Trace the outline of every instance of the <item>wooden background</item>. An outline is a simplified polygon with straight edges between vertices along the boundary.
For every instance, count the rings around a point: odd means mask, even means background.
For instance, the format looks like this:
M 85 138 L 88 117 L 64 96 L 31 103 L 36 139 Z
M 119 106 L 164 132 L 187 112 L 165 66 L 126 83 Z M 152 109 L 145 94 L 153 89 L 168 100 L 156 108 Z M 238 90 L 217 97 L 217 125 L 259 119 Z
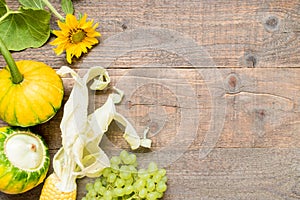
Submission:
M 154 160 L 167 169 L 169 180 L 164 200 L 193 199 L 247 199 L 271 200 L 280 199 L 291 200 L 300 199 L 300 100 L 299 96 L 300 84 L 300 2 L 296 0 L 235 0 L 231 1 L 219 0 L 100 0 L 73 0 L 75 8 L 101 24 L 98 29 L 102 34 L 101 43 L 88 54 L 75 61 L 71 67 L 83 75 L 90 66 L 99 65 L 107 67 L 113 84 L 125 91 L 125 99 L 117 109 L 132 122 L 140 133 L 148 125 L 153 143 L 152 152 L 138 153 L 143 165 L 149 160 Z M 13 53 L 15 60 L 30 59 L 44 62 L 57 69 L 66 64 L 65 55 L 56 56 L 48 43 L 42 47 Z M 63 114 L 62 108 L 53 119 L 46 123 L 32 128 L 46 138 L 52 157 L 61 145 L 59 125 Z M 121 149 L 128 149 L 117 126 L 113 124 L 103 145 L 109 155 Z M 38 200 L 42 185 L 21 195 L 12 195 L 0 194 L 0 200 Z M 91 94 L 92 110 L 104 102 L 107 92 Z M 84 186 L 89 179 L 78 180 L 78 200 L 85 195 Z M 66 92 L 64 103 L 68 98 L 73 83 L 71 79 L 65 78 L 64 83 Z M 19 7 L 16 0 L 5 0 L 12 8 Z M 49 0 L 59 9 L 59 0 Z M 5 65 L 4 59 L 0 57 L 0 67 Z M 50 24 L 56 29 L 55 17 Z M 115 144 L 113 148 L 107 144 Z

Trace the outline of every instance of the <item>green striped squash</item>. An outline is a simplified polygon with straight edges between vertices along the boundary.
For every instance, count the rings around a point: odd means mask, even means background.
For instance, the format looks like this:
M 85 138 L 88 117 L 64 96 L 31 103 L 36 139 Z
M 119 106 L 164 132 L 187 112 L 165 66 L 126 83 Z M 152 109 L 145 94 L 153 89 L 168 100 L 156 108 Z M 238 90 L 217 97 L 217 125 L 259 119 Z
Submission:
M 6 126 L 0 128 L 0 191 L 9 194 L 16 194 L 25 192 L 35 187 L 41 183 L 45 178 L 49 168 L 50 162 L 50 158 L 48 148 L 42 137 L 29 131 L 28 129 L 23 129 L 10 127 Z

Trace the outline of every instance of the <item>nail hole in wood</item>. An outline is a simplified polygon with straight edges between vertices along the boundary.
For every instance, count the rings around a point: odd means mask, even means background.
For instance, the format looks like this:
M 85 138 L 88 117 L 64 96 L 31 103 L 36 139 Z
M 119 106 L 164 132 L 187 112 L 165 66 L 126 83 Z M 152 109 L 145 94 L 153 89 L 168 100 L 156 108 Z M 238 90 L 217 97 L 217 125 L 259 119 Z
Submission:
M 263 121 L 266 115 L 266 111 L 263 109 L 260 109 L 256 110 L 256 116 L 259 120 Z
M 278 30 L 279 24 L 279 19 L 275 16 L 270 16 L 266 18 L 264 24 L 265 29 L 270 32 L 274 32 L 274 31 Z
M 126 30 L 128 28 L 126 24 L 125 23 L 121 25 L 123 26 L 121 26 L 123 30 Z
M 258 60 L 257 62 L 257 58 L 254 54 L 250 53 L 248 54 L 246 54 L 244 60 L 245 58 L 245 63 L 246 67 L 253 68 L 255 68 L 257 64 Z
M 293 186 L 292 191 L 292 193 L 298 197 L 300 197 L 300 182 L 298 182 L 294 185 L 296 186 Z
M 134 105 L 131 104 L 133 104 L 130 100 L 126 102 L 125 107 L 128 109 L 132 109 L 130 108 Z

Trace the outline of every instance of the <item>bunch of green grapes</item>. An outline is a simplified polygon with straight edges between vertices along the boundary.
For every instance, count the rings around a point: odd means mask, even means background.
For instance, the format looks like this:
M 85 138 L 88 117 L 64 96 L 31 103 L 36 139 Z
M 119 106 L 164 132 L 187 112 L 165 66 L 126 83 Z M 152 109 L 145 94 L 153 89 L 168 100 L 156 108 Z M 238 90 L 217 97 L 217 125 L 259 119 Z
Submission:
M 87 183 L 86 188 L 87 192 L 85 197 L 82 198 L 82 200 L 154 200 L 162 198 L 164 193 L 167 189 L 167 181 L 166 170 L 162 168 L 160 170 L 155 162 L 150 162 L 147 169 L 138 169 L 137 166 L 138 166 L 137 162 L 136 155 L 123 150 L 119 156 L 114 156 L 110 159 L 111 167 L 103 169 L 101 176 L 93 182 Z

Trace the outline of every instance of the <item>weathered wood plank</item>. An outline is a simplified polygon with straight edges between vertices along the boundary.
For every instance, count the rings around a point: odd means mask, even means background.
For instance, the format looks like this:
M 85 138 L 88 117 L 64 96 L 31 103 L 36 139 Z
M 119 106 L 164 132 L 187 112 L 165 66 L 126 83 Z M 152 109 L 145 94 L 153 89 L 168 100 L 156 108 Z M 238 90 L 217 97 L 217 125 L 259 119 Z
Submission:
M 213 58 L 218 67 L 238 66 L 243 67 L 298 67 L 299 59 L 299 32 L 300 28 L 299 19 L 299 2 L 291 0 L 281 1 L 266 1 L 262 2 L 258 0 L 252 1 L 200 1 L 189 0 L 184 2 L 178 1 L 137 1 L 131 0 L 121 1 L 114 0 L 110 1 L 74 1 L 75 8 L 82 13 L 86 12 L 90 17 L 100 22 L 99 30 L 103 35 L 101 40 L 108 39 L 116 34 L 136 29 L 142 27 L 148 27 L 163 28 L 176 31 L 184 36 L 192 39 L 201 46 L 206 48 Z M 38 49 L 32 49 L 14 54 L 16 59 L 29 58 L 46 62 L 56 68 L 67 64 L 63 55 L 57 57 L 52 50 L 52 46 L 48 44 Z M 17 1 L 6 1 L 11 5 L 16 7 Z M 57 28 L 54 17 L 52 24 L 53 28 Z M 59 8 L 58 1 L 52 1 L 55 6 Z M 0 63 L 4 63 L 2 59 Z
M 279 69 L 270 71 L 269 69 L 222 69 L 218 70 L 221 80 L 212 81 L 203 79 L 203 73 L 210 74 L 213 70 L 207 69 L 200 72 L 196 69 L 148 68 L 137 68 L 133 69 L 108 69 L 112 81 L 111 85 L 116 86 L 125 92 L 125 97 L 117 109 L 131 120 L 141 134 L 147 125 L 151 128 L 152 134 L 161 133 L 173 136 L 180 128 L 184 128 L 186 132 L 192 131 L 196 133 L 188 136 L 199 144 L 203 141 L 210 126 L 215 125 L 212 119 L 215 110 L 227 112 L 223 115 L 215 116 L 216 122 L 223 122 L 216 147 L 299 147 L 300 141 L 298 136 L 299 126 L 299 102 L 298 93 L 300 85 L 298 77 L 299 69 Z M 41 133 L 46 139 L 51 149 L 57 149 L 61 146 L 59 125 L 63 112 L 62 108 L 55 117 L 46 123 L 35 127 L 34 130 Z M 104 92 L 90 93 L 90 112 L 103 104 L 111 90 Z M 73 83 L 72 79 L 63 79 L 66 90 L 64 103 L 67 99 Z M 194 126 L 184 126 L 185 115 L 181 112 L 189 112 L 190 119 Z M 164 144 L 168 138 L 159 137 L 157 148 Z M 213 105 L 217 98 L 225 105 Z M 215 99 L 212 99 L 211 93 L 215 93 Z M 84 74 L 86 70 L 80 70 L 80 74 Z

